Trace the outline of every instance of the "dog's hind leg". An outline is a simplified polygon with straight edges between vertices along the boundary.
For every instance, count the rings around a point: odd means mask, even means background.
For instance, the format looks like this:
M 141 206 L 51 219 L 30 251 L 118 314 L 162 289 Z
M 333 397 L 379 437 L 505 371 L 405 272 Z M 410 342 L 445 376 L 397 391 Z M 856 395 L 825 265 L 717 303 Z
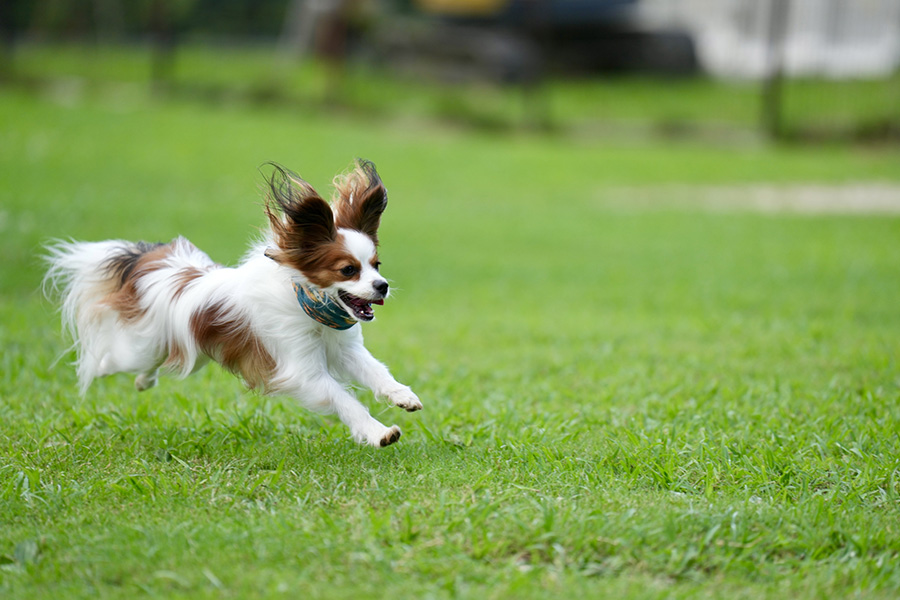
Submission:
M 158 370 L 154 370 L 151 372 L 141 373 L 136 376 L 135 381 L 135 386 L 138 391 L 144 391 L 153 387 L 158 383 Z
M 143 391 L 151 388 L 157 384 L 158 370 L 162 361 L 158 357 L 158 351 L 154 346 L 154 340 L 142 338 L 129 329 L 120 327 L 104 336 L 98 336 L 90 348 L 95 351 L 101 350 L 102 354 L 92 369 L 91 377 L 100 377 L 120 373 L 136 373 L 135 386 L 138 391 Z

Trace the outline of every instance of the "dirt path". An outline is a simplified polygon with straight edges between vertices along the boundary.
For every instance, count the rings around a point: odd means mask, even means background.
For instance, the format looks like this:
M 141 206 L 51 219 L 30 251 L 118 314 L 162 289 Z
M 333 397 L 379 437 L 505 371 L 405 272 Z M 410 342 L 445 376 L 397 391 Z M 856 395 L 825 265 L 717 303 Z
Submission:
M 891 183 L 855 183 L 839 185 L 801 184 L 777 185 L 691 186 L 674 185 L 670 186 L 627 188 L 604 192 L 603 196 L 616 206 L 636 208 L 698 207 L 716 211 L 748 210 L 769 213 L 787 212 L 805 214 L 876 214 L 895 215 L 900 214 L 900 185 Z

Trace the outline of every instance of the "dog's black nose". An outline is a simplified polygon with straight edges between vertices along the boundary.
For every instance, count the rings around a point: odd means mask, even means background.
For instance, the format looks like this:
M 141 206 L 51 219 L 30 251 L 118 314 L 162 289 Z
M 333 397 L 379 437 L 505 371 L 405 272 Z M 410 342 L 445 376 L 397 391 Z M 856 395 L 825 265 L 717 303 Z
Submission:
M 389 286 L 388 282 L 382 280 L 373 283 L 374 289 L 382 295 L 386 295 L 388 292 Z

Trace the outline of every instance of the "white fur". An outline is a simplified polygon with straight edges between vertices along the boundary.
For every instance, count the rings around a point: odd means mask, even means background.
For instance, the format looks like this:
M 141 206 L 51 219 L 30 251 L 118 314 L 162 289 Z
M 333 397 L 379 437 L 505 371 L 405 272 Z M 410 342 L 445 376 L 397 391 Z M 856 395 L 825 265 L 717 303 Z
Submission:
M 349 252 L 360 261 L 362 269 L 358 280 L 347 282 L 335 287 L 341 287 L 347 292 L 356 296 L 368 299 L 375 299 L 374 284 L 378 282 L 386 282 L 377 270 L 371 266 L 370 262 L 376 251 L 375 246 L 371 239 L 364 234 L 354 230 L 341 228 L 337 231 L 342 235 L 345 245 Z
M 104 300 L 118 285 L 104 272 L 104 261 L 134 244 L 118 240 L 93 243 L 59 242 L 49 247 L 46 287 L 62 295 L 62 322 L 73 338 L 80 388 L 83 394 L 94 378 L 121 372 L 136 373 L 135 383 L 139 391 L 153 386 L 171 347 L 182 349 L 182 367 L 171 374 L 183 378 L 217 357 L 203 354 L 190 328 L 191 316 L 214 303 L 223 303 L 229 314 L 248 322 L 251 330 L 277 365 L 265 392 L 291 395 L 312 411 L 336 414 L 349 428 L 354 439 L 377 447 L 391 444 L 400 436 L 400 428 L 383 426 L 348 390 L 347 383 L 357 382 L 397 406 L 413 412 L 423 406 L 411 389 L 395 380 L 386 368 L 365 349 L 359 323 L 344 331 L 331 329 L 311 319 L 301 310 L 290 281 L 302 274 L 263 255 L 273 240 L 265 240 L 253 246 L 236 268 L 221 267 L 183 238 L 177 238 L 163 266 L 138 279 L 143 317 L 127 323 Z M 356 231 L 341 229 L 347 248 L 363 265 L 358 281 L 332 286 L 334 295 L 338 288 L 365 299 L 378 299 L 372 284 L 384 280 L 369 263 L 376 249 L 370 238 Z M 177 274 L 188 267 L 205 273 L 191 282 L 176 299 Z

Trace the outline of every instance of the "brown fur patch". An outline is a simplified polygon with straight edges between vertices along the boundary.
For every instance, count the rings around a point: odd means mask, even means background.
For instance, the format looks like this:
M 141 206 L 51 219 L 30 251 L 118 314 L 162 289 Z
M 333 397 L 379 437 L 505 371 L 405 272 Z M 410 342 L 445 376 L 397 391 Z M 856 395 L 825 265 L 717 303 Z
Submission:
M 175 274 L 174 279 L 175 285 L 173 295 L 173 299 L 178 299 L 186 290 L 192 282 L 201 277 L 207 272 L 209 272 L 196 267 L 191 266 L 182 269 Z
M 140 303 L 140 295 L 137 289 L 137 283 L 140 278 L 160 268 L 163 260 L 167 257 L 172 250 L 172 244 L 161 244 L 151 245 L 139 242 L 133 249 L 111 259 L 107 265 L 107 270 L 111 275 L 119 278 L 120 284 L 118 288 L 107 296 L 105 302 L 118 313 L 120 318 L 126 322 L 132 322 L 141 318 L 146 312 Z
M 191 318 L 190 327 L 200 349 L 230 371 L 240 374 L 251 389 L 259 387 L 268 388 L 276 367 L 276 362 L 251 329 L 249 323 L 243 318 L 230 312 L 224 303 L 219 302 L 210 305 L 194 313 Z
M 339 239 L 331 207 L 315 191 L 310 185 L 295 174 L 276 165 L 275 171 L 269 181 L 270 191 L 266 199 L 266 211 L 277 247 L 266 252 L 266 256 L 282 264 L 286 264 L 303 272 L 318 284 L 324 279 L 323 275 L 345 251 Z
M 317 246 L 300 255 L 296 255 L 289 261 L 290 265 L 303 272 L 310 282 L 322 288 L 326 288 L 340 281 L 349 279 L 342 274 L 341 269 L 349 264 L 359 268 L 359 261 L 347 251 L 341 234 L 337 234 L 335 241 Z
M 166 370 L 181 371 L 185 369 L 187 357 L 184 350 L 180 345 L 170 343 L 168 348 L 167 357 L 161 366 Z

